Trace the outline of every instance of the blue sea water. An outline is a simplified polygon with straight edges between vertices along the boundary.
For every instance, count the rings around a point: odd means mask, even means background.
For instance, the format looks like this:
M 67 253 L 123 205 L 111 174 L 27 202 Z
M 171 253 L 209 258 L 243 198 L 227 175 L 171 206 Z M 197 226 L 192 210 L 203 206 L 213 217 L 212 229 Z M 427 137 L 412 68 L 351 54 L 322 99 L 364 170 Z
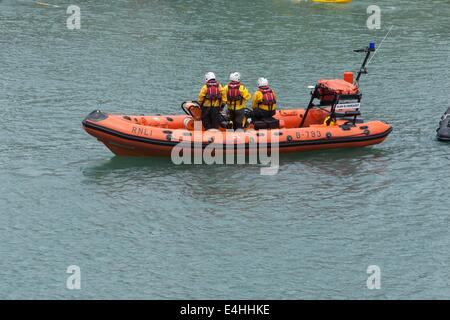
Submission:
M 55 0 L 50 3 L 60 7 L 36 5 L 34 1 L 0 0 L 0 104 L 2 112 L 0 160 L 0 298 L 5 299 L 327 299 L 449 299 L 449 185 L 450 145 L 435 140 L 435 127 L 448 104 L 450 77 L 449 1 L 375 1 L 382 10 L 381 30 L 368 30 L 366 9 L 373 1 L 361 0 L 345 5 L 322 5 L 299 1 L 160 1 L 156 0 L 76 1 L 81 10 L 81 30 L 66 29 L 67 9 L 71 1 Z M 81 119 L 94 109 L 127 114 L 178 114 L 180 102 L 196 98 L 204 72 L 213 70 L 224 83 L 230 71 L 240 70 L 249 89 L 255 90 L 257 77 L 267 76 L 278 93 L 280 108 L 303 108 L 309 100 L 307 86 L 321 78 L 340 77 L 343 71 L 357 69 L 363 57 L 353 52 L 373 39 L 380 43 L 392 25 L 392 30 L 368 68 L 369 74 L 362 80 L 364 118 L 386 120 L 395 130 L 384 143 L 371 148 L 314 152 L 282 156 L 277 176 L 260 176 L 259 166 L 175 166 L 167 159 L 138 159 L 114 157 L 104 146 L 81 130 Z M 366 285 L 368 265 L 381 267 L 381 290 L 369 290 Z M 67 290 L 67 269 L 72 264 L 81 268 L 81 290 Z

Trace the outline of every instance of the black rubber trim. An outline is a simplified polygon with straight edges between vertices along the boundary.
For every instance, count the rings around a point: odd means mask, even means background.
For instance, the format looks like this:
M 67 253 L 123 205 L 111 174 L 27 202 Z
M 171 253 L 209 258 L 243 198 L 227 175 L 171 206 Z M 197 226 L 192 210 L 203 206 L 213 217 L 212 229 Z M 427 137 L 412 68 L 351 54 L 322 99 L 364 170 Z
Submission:
M 385 137 L 390 134 L 393 129 L 391 126 L 389 129 L 382 133 L 370 136 L 363 136 L 347 138 L 340 138 L 324 140 L 325 139 L 317 140 L 303 141 L 280 142 L 278 147 L 283 148 L 310 145 L 323 145 L 345 143 L 350 143 L 357 142 L 374 140 Z M 179 141 L 165 141 L 146 138 L 125 134 L 88 122 L 85 120 L 81 123 L 86 127 L 115 136 L 121 138 L 139 142 L 165 146 L 174 146 L 181 142 Z M 206 142 L 202 144 L 203 148 L 209 145 Z M 246 144 L 246 148 L 248 148 L 249 144 Z M 270 144 L 267 145 L 269 148 Z
M 448 137 L 445 136 L 437 135 L 437 139 L 441 141 L 450 141 L 450 137 L 446 136 Z
M 95 122 L 101 121 L 107 119 L 108 117 L 108 115 L 99 110 L 93 110 L 85 119 L 85 120 L 89 120 Z

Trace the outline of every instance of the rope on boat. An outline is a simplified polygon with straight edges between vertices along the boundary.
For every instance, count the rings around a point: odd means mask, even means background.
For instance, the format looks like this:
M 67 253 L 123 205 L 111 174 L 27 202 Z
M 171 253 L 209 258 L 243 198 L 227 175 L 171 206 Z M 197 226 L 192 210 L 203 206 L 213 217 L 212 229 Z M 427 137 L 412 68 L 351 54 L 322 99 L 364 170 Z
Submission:
M 376 54 L 381 48 L 384 41 L 390 33 L 394 26 L 395 25 L 392 25 L 385 36 L 380 43 L 380 46 L 379 44 L 378 48 L 372 56 L 368 62 L 367 65 L 369 65 L 372 60 L 375 56 Z

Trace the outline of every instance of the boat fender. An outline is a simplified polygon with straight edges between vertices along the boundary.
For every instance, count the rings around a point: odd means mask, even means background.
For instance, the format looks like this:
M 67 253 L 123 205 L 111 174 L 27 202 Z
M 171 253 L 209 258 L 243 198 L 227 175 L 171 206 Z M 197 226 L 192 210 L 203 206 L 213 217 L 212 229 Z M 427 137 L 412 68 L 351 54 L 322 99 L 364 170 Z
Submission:
M 288 135 L 287 137 L 287 141 L 290 141 L 288 142 L 292 141 L 292 136 Z

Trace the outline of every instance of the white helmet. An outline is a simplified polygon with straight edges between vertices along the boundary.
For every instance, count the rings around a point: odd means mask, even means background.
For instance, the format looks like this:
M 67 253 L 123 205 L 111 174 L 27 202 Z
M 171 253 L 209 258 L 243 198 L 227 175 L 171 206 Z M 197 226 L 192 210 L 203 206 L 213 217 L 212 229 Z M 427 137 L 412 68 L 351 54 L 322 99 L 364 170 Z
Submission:
M 229 79 L 230 81 L 239 82 L 240 82 L 241 76 L 242 75 L 238 72 L 233 72 L 235 73 L 231 73 Z
M 267 79 L 263 77 L 262 77 L 258 79 L 258 87 L 268 86 L 269 84 L 268 79 Z
M 216 77 L 214 73 L 212 72 L 207 72 L 204 77 L 204 81 L 207 82 L 211 80 L 216 79 Z

